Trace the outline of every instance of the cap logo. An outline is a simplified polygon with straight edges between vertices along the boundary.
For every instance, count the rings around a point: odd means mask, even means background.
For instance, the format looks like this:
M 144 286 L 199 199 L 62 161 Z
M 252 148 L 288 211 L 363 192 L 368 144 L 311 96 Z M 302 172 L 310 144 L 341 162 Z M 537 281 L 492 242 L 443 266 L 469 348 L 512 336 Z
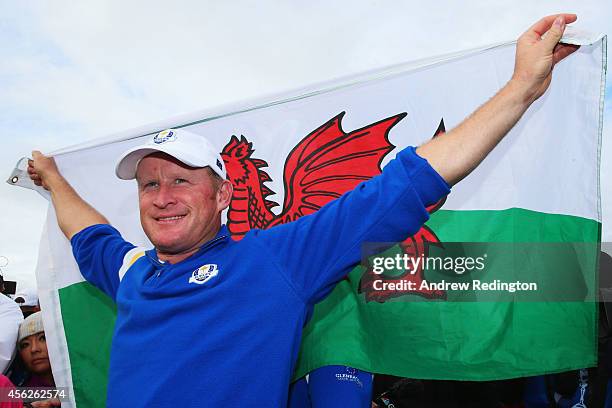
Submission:
M 218 158 L 216 161 L 216 163 L 217 167 L 221 170 L 223 170 L 222 164 Z
M 176 134 L 171 130 L 164 130 L 156 135 L 153 139 L 153 142 L 157 144 L 161 144 L 167 142 L 176 140 Z

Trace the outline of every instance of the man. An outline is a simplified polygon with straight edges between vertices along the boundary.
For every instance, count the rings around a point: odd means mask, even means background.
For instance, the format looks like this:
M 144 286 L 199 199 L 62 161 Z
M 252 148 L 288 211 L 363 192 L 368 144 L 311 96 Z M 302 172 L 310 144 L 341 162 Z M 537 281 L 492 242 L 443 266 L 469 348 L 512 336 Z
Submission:
M 168 130 L 157 135 L 149 142 L 124 153 L 115 170 L 120 179 L 137 179 L 142 227 L 155 248 L 146 252 L 124 241 L 103 216 L 81 199 L 58 171 L 53 159 L 34 152 L 28 171 L 34 182 L 50 191 L 60 227 L 69 240 L 83 276 L 115 300 L 118 310 L 112 348 L 107 405 L 112 407 L 229 406 L 284 406 L 287 401 L 287 390 L 300 343 L 301 330 L 309 312 L 360 259 L 361 241 L 398 242 L 415 233 L 429 217 L 425 207 L 449 193 L 449 187 L 470 173 L 513 126 L 533 101 L 542 95 L 550 84 L 553 65 L 574 51 L 575 47 L 558 44 L 566 24 L 577 20 L 575 15 L 567 14 L 542 18 L 519 39 L 513 77 L 499 93 L 453 130 L 417 148 L 407 148 L 385 167 L 383 173 L 323 207 L 315 214 L 263 231 L 251 231 L 240 242 L 230 239 L 227 228 L 221 225 L 221 212 L 230 204 L 232 189 L 219 154 L 204 139 L 184 131 Z M 303 268 L 302 260 L 308 259 L 308 269 Z

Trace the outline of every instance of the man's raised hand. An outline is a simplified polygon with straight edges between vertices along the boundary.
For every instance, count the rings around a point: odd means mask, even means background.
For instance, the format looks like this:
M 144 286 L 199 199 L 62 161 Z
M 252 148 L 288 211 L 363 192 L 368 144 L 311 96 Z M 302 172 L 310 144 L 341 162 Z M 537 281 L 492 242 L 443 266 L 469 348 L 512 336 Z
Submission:
M 36 185 L 41 186 L 51 192 L 51 199 L 56 211 L 57 220 L 60 228 L 67 238 L 70 239 L 78 232 L 89 226 L 97 224 L 107 224 L 108 222 L 103 216 L 81 198 L 60 173 L 53 157 L 48 157 L 37 151 L 32 151 L 32 159 L 28 161 L 28 167 L 27 171 L 30 177 Z
M 44 155 L 39 151 L 32 151 L 32 159 L 28 160 L 28 166 L 27 171 L 29 176 L 37 186 L 41 186 L 47 190 L 50 190 L 49 185 L 49 179 L 55 176 L 59 176 L 59 172 L 53 157 L 48 157 Z
M 537 22 L 518 39 L 516 51 L 514 72 L 512 78 L 498 93 L 455 128 L 448 132 L 427 142 L 417 149 L 417 153 L 429 161 L 433 168 L 451 185 L 457 183 L 477 167 L 490 152 L 517 122 L 531 104 L 544 93 L 550 84 L 554 65 L 575 51 L 578 47 L 559 43 L 567 24 L 576 21 L 576 14 L 560 14 L 546 17 Z
M 551 83 L 553 66 L 578 49 L 578 46 L 559 43 L 567 24 L 574 22 L 578 17 L 574 14 L 560 14 L 544 17 L 532 26 L 518 39 L 515 60 L 515 66 L 512 81 L 524 90 L 528 104 L 541 97 Z

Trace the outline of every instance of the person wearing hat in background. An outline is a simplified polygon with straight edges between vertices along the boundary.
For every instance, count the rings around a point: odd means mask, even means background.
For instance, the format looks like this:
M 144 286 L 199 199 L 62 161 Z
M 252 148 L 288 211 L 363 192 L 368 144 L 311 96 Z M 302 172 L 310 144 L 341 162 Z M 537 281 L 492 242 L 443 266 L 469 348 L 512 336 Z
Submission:
M 40 311 L 37 292 L 35 288 L 26 288 L 18 290 L 14 296 L 14 300 L 19 306 L 25 318 L 32 314 L 36 312 Z
M 155 248 L 146 251 L 125 241 L 101 214 L 83 200 L 60 173 L 53 159 L 35 151 L 27 171 L 34 182 L 50 191 L 59 226 L 70 241 L 82 275 L 117 302 L 117 317 L 111 351 L 107 407 L 243 406 L 286 406 L 291 375 L 297 359 L 303 325 L 316 303 L 326 296 L 360 259 L 361 242 L 398 242 L 415 233 L 429 217 L 425 207 L 437 201 L 478 165 L 550 85 L 553 65 L 577 49 L 558 43 L 567 24 L 576 20 L 576 15 L 564 14 L 541 19 L 518 40 L 514 77 L 492 99 L 454 129 L 416 148 L 405 148 L 378 175 L 312 214 L 264 231 L 252 230 L 239 241 L 233 240 L 221 222 L 221 212 L 231 204 L 232 184 L 226 179 L 225 168 L 219 153 L 204 138 L 182 130 L 166 130 L 152 137 L 149 142 L 124 152 L 115 170 L 119 178 L 137 180 L 141 226 Z
M 20 357 L 29 375 L 25 380 L 17 384 L 18 386 L 29 387 L 53 387 L 55 385 L 48 353 L 45 334 L 42 319 L 42 312 L 39 311 L 29 316 L 20 324 L 17 345 Z
M 23 321 L 19 327 L 17 347 L 19 352 L 20 361 L 27 370 L 27 375 L 14 383 L 19 387 L 55 387 L 55 383 L 52 372 L 47 348 L 46 341 L 42 319 L 42 313 L 39 311 L 30 315 Z M 13 400 L 7 403 L 6 407 L 0 403 L 0 408 L 21 408 L 22 406 L 35 408 L 60 407 L 62 402 L 56 398 L 51 399 L 36 400 L 27 400 L 23 403 L 19 400 Z M 6 387 L 9 388 L 13 384 L 7 379 Z M 0 387 L 4 387 L 0 378 Z

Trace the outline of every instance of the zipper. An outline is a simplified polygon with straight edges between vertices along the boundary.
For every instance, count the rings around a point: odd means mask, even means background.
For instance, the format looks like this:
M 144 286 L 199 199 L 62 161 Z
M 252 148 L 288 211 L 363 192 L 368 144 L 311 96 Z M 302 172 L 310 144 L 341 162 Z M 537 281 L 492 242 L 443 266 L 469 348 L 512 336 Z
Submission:
M 155 253 L 155 249 L 144 252 L 145 254 L 151 262 L 158 267 L 157 271 L 153 277 L 155 278 L 159 278 L 163 269 L 169 265 L 173 265 L 166 262 L 163 262 L 158 259 L 156 255 L 152 255 Z M 207 250 L 221 241 L 229 237 L 229 235 L 222 235 L 208 242 L 198 249 L 192 256 L 198 254 L 203 251 Z

